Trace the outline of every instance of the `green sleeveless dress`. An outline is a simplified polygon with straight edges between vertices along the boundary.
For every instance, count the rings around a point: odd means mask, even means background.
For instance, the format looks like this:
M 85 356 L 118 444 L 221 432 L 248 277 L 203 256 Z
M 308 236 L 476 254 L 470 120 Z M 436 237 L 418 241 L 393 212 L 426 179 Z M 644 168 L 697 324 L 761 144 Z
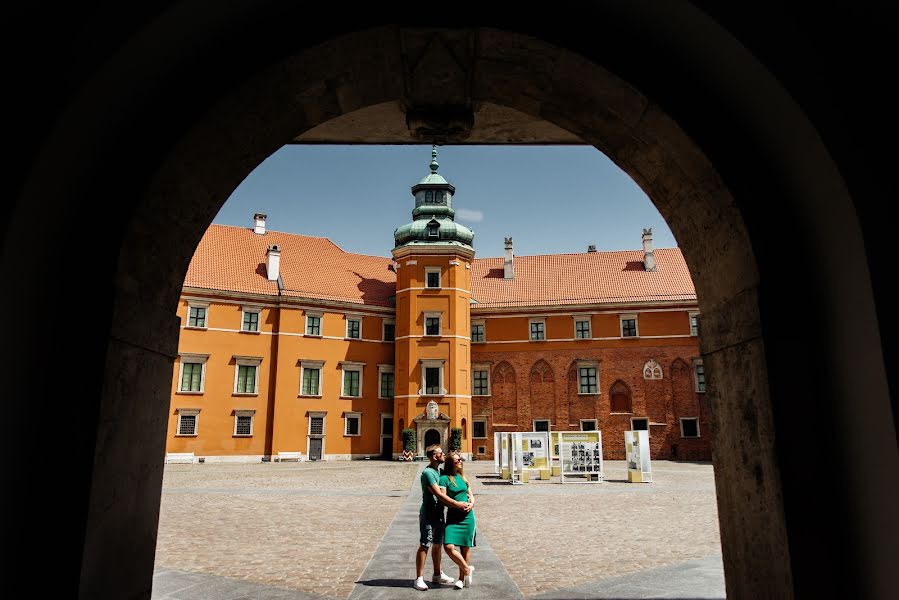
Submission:
M 457 546 L 474 547 L 476 543 L 476 523 L 473 509 L 467 513 L 448 506 L 446 517 L 444 535 L 444 544 L 452 544 Z M 446 488 L 447 495 L 458 502 L 469 502 L 469 489 L 462 476 L 455 476 L 455 485 L 453 485 L 448 476 L 442 475 L 438 485 Z

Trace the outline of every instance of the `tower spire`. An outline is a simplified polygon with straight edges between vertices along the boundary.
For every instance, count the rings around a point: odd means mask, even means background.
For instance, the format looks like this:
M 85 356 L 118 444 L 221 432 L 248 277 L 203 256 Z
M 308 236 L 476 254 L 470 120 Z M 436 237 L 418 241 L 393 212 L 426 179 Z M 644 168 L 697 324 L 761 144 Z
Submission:
M 432 144 L 432 152 L 431 154 L 432 158 L 431 162 L 429 166 L 432 173 L 436 173 L 439 167 L 437 160 L 437 146 Z

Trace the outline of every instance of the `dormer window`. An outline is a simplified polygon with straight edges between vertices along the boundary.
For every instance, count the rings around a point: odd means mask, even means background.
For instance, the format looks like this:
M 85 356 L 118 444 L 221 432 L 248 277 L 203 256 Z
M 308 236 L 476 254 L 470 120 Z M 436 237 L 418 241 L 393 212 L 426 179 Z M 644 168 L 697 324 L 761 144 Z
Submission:
M 436 220 L 432 219 L 427 225 L 428 233 L 428 238 L 435 238 L 439 237 L 439 229 L 440 225 Z

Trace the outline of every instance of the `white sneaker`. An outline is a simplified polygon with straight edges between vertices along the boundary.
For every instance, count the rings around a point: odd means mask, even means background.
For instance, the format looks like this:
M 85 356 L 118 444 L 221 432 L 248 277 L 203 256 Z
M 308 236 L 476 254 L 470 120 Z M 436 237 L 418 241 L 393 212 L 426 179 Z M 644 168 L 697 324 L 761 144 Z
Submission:
M 413 586 L 414 587 L 418 590 L 424 591 L 429 589 L 427 585 L 424 581 L 423 577 L 419 577 L 414 581 Z
M 432 577 L 432 582 L 437 583 L 447 584 L 451 584 L 454 582 L 454 578 L 451 577 L 441 571 L 439 576 L 436 575 Z
M 463 589 L 464 585 L 464 584 L 463 580 L 456 580 L 454 584 L 454 587 L 457 589 Z
M 469 573 L 464 578 L 464 586 L 467 587 L 471 587 L 472 583 L 473 574 L 475 570 L 474 566 L 469 565 L 468 569 Z

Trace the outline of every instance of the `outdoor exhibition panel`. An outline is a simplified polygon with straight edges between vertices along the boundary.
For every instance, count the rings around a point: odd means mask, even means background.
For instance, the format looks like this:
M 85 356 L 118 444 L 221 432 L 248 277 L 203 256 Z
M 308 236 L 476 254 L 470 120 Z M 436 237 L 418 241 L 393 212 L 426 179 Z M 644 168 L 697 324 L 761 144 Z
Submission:
M 495 448 L 495 453 L 498 457 L 498 467 L 503 479 L 508 479 L 510 472 L 510 454 L 511 444 L 508 432 L 502 432 L 500 433 L 495 433 L 495 442 L 498 436 L 498 442 Z
M 525 470 L 524 459 L 523 454 L 520 449 L 522 445 L 522 432 L 510 432 L 503 435 L 508 441 L 509 471 L 509 480 L 513 485 L 522 484 L 528 481 L 529 475 Z
M 502 433 L 498 432 L 494 432 L 494 474 L 501 474 L 501 443 Z
M 550 432 L 550 455 L 551 475 L 554 476 L 560 475 L 559 443 L 559 432 Z
M 516 455 L 515 463 L 521 465 L 522 475 L 526 470 L 531 472 L 524 475 L 526 480 L 536 476 L 542 479 L 550 479 L 551 473 L 551 464 L 549 444 L 549 432 L 538 432 L 529 431 L 525 432 L 517 432 L 519 436 L 513 447 L 513 451 Z
M 567 432 L 559 432 L 559 444 L 561 475 L 561 483 L 572 482 L 603 482 L 604 477 L 603 472 L 602 443 L 600 431 L 569 431 Z
M 650 460 L 649 439 L 649 432 L 644 430 L 624 431 L 625 441 L 626 459 L 629 482 L 652 482 L 652 477 Z

